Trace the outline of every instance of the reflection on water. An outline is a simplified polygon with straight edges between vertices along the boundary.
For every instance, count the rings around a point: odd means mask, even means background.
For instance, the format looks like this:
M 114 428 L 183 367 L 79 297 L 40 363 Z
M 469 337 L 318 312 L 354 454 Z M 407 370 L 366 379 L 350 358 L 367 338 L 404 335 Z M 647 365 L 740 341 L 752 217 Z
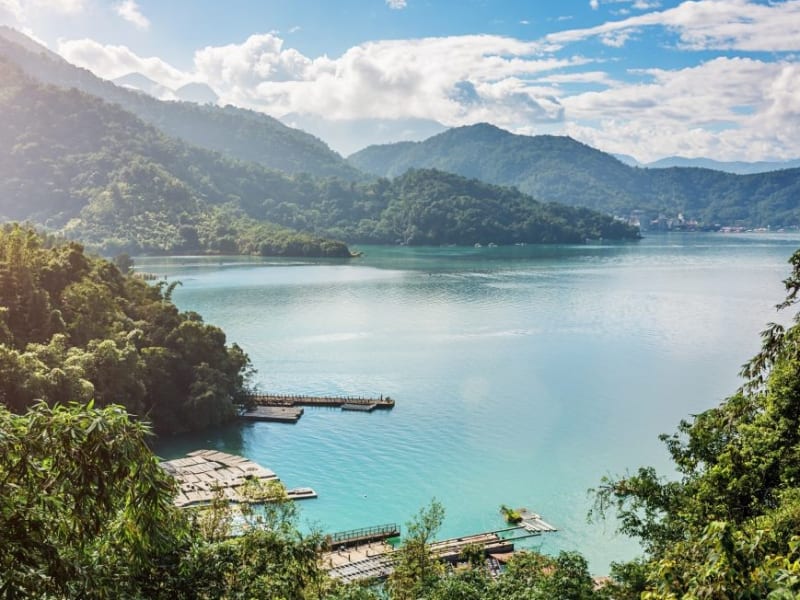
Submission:
M 632 557 L 637 549 L 630 540 L 613 536 L 613 524 L 588 525 L 584 519 L 591 502 L 586 493 L 604 475 L 651 464 L 668 469 L 667 456 L 656 435 L 674 430 L 679 419 L 712 406 L 738 386 L 738 367 L 758 348 L 758 331 L 775 316 L 773 305 L 781 298 L 787 260 L 800 238 L 774 235 L 733 236 L 696 234 L 655 236 L 638 243 L 615 245 L 488 248 L 364 248 L 365 257 L 350 261 L 302 261 L 232 257 L 137 259 L 137 267 L 183 281 L 173 296 L 180 307 L 197 311 L 250 353 L 261 388 L 277 392 L 323 394 L 390 395 L 398 400 L 394 411 L 363 414 L 309 408 L 297 425 L 253 424 L 164 442 L 157 448 L 165 457 L 208 446 L 247 456 L 275 470 L 288 486 L 313 486 L 321 497 L 302 504 L 304 517 L 330 531 L 388 522 L 405 522 L 435 495 L 448 511 L 442 535 L 459 535 L 502 526 L 499 504 L 529 506 L 562 530 L 540 541 L 543 550 L 580 549 L 596 572 L 605 572 L 609 561 Z

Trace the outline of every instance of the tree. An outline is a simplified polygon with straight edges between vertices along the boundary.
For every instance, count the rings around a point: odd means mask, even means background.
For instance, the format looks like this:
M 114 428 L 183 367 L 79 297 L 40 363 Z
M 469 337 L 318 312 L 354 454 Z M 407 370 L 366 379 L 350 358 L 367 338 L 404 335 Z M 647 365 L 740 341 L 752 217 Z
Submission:
M 0 597 L 135 597 L 139 592 L 136 583 L 153 577 L 172 551 L 185 540 L 184 520 L 172 503 L 174 481 L 160 468 L 145 442 L 150 430 L 143 424 L 130 421 L 122 406 L 111 406 L 98 410 L 90 404 L 51 407 L 38 402 L 25 415 L 14 415 L 0 405 L 0 480 L 4 483 L 0 500 L 0 529 L 4 538 L 0 548 Z
M 722 404 L 680 423 L 677 434 L 663 437 L 680 478 L 666 481 L 651 468 L 642 468 L 633 475 L 605 480 L 596 493 L 596 515 L 602 515 L 611 507 L 618 513 L 620 530 L 641 540 L 647 553 L 642 562 L 616 568 L 618 584 L 626 595 L 628 590 L 642 591 L 647 598 L 765 598 L 784 598 L 800 592 L 800 535 L 800 405 L 800 314 L 796 314 L 789 329 L 771 323 L 764 332 L 762 350 L 742 369 L 746 384 Z M 788 296 L 777 308 L 784 309 L 796 305 L 800 288 L 800 250 L 791 257 L 792 273 L 784 282 Z
M 443 572 L 441 563 L 437 558 L 431 555 L 430 544 L 441 526 L 444 516 L 444 506 L 434 498 L 428 507 L 421 509 L 414 519 L 405 525 L 407 533 L 402 544 L 395 554 L 394 569 L 387 584 L 393 598 L 400 600 L 419 597 L 423 591 L 434 583 Z

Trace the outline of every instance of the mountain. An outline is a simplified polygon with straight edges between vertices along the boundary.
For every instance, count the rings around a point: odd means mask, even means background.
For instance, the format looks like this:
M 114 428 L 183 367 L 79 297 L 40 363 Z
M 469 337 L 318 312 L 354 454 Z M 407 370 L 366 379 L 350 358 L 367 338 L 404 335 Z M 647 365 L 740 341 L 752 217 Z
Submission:
M 646 220 L 665 215 L 672 217 L 682 213 L 688 219 L 696 219 L 708 223 L 785 226 L 800 224 L 800 169 L 795 169 L 748 175 L 738 175 L 698 168 L 641 169 L 629 166 L 612 156 L 567 137 L 516 135 L 488 124 L 478 124 L 449 130 L 421 142 L 406 142 L 367 148 L 349 157 L 351 164 L 366 172 L 388 177 L 396 176 L 411 168 L 433 168 L 477 178 L 495 184 L 516 186 L 522 191 L 543 200 L 587 207 L 615 215 L 628 215 L 639 210 Z
M 118 86 L 97 77 L 87 70 L 76 67 L 17 31 L 7 27 L 0 27 L 0 53 L 30 76 L 40 81 L 65 88 L 74 88 L 119 105 L 170 136 L 180 138 L 191 144 L 222 153 L 232 158 L 259 163 L 267 167 L 290 173 L 306 172 L 319 177 L 338 177 L 355 181 L 364 177 L 318 138 L 301 131 L 288 127 L 276 119 L 257 112 L 232 107 L 200 106 L 191 102 L 165 102 L 137 91 Z M 191 87 L 182 91 L 183 96 L 192 97 L 200 91 L 197 87 Z M 133 81 L 147 87 L 144 76 L 135 73 Z M 176 96 L 182 95 L 178 89 Z
M 373 118 L 353 119 L 329 119 L 321 116 L 297 113 L 291 113 L 279 118 L 283 123 L 291 127 L 306 131 L 323 139 L 335 150 L 346 155 L 371 145 L 391 143 L 401 140 L 419 141 L 444 131 L 446 127 L 434 120 L 410 118 L 398 119 L 377 119 Z
M 702 168 L 737 174 L 751 174 L 796 168 L 800 167 L 800 159 L 787 161 L 776 161 L 772 162 L 766 161 L 751 162 L 735 161 L 718 161 L 706 158 L 689 158 L 677 156 L 671 156 L 643 165 L 649 168 L 666 168 L 679 167 Z
M 277 197 L 299 197 L 299 190 L 309 186 L 307 175 L 297 181 L 286 175 L 257 165 L 232 161 L 214 153 L 168 137 L 125 110 L 77 90 L 37 84 L 19 71 L 14 65 L 0 60 L 0 139 L 5 140 L 0 150 L 0 217 L 10 220 L 29 220 L 87 242 L 108 253 L 195 253 L 200 252 L 306 256 L 350 256 L 345 244 L 288 230 L 287 219 L 279 226 L 264 214 L 262 203 Z
M 636 239 L 639 232 L 618 221 L 593 211 L 540 203 L 519 191 L 433 170 L 413 171 L 391 181 L 383 179 L 359 184 L 337 179 L 316 180 L 305 174 L 290 176 L 256 164 L 229 160 L 219 154 L 170 138 L 120 107 L 79 91 L 38 84 L 7 62 L 0 61 L 0 138 L 7 142 L 0 147 L 0 217 L 31 221 L 96 244 L 107 252 L 201 252 L 349 256 L 346 245 L 324 240 L 318 236 L 335 237 L 352 242 L 438 244 L 581 242 L 588 238 Z

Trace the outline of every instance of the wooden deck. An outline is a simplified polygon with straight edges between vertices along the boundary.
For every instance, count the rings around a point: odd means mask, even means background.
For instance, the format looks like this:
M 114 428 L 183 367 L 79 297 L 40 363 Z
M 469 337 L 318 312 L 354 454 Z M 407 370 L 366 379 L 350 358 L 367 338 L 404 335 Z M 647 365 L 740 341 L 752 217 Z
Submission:
M 451 565 L 460 562 L 463 549 L 471 544 L 482 547 L 487 560 L 497 563 L 500 557 L 507 559 L 515 550 L 515 541 L 557 530 L 542 520 L 539 515 L 526 511 L 524 515 L 526 520 L 520 526 L 444 540 L 432 543 L 430 547 L 432 554 L 442 561 Z M 393 571 L 394 549 L 380 540 L 353 546 L 335 546 L 323 556 L 323 567 L 328 571 L 330 576 L 348 583 L 368 579 L 386 579 Z M 522 534 L 515 537 L 507 537 L 515 532 Z
M 374 405 L 373 409 L 392 409 L 396 402 L 390 397 L 381 395 L 380 397 L 373 398 L 365 397 L 331 396 L 292 395 L 272 394 L 256 394 L 248 398 L 259 406 L 281 406 L 286 407 L 301 406 L 320 407 L 367 406 Z
M 304 413 L 304 409 L 300 407 L 286 406 L 257 406 L 252 409 L 240 413 L 240 418 L 249 421 L 277 422 L 288 423 L 296 423 Z

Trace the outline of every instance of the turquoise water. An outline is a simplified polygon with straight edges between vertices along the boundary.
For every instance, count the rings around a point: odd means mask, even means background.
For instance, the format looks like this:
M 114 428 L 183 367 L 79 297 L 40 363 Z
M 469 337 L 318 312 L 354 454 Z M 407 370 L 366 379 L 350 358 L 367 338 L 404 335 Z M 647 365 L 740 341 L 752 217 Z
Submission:
M 630 558 L 639 552 L 635 542 L 614 533 L 614 523 L 588 524 L 585 517 L 592 501 L 586 492 L 604 476 L 647 465 L 670 468 L 658 433 L 672 432 L 680 419 L 714 405 L 737 388 L 739 366 L 758 349 L 760 329 L 777 315 L 773 307 L 782 297 L 781 281 L 788 273 L 787 259 L 800 244 L 798 236 L 692 234 L 656 236 L 628 245 L 491 248 L 365 248 L 365 257 L 348 262 L 229 258 L 137 259 L 137 267 L 181 280 L 173 298 L 181 308 L 198 311 L 250 354 L 261 389 L 287 393 L 389 395 L 398 401 L 393 412 L 343 413 L 334 409 L 307 409 L 298 425 L 250 424 L 164 442 L 157 450 L 168 458 L 199 447 L 214 447 L 247 456 L 275 470 L 288 486 L 312 486 L 320 498 L 301 504 L 304 523 L 333 531 L 389 522 L 405 523 L 434 496 L 447 507 L 442 536 L 454 536 L 503 527 L 498 505 L 528 506 L 561 530 L 534 542 L 543 550 L 576 549 L 584 553 L 595 573 L 605 573 L 609 561 Z

